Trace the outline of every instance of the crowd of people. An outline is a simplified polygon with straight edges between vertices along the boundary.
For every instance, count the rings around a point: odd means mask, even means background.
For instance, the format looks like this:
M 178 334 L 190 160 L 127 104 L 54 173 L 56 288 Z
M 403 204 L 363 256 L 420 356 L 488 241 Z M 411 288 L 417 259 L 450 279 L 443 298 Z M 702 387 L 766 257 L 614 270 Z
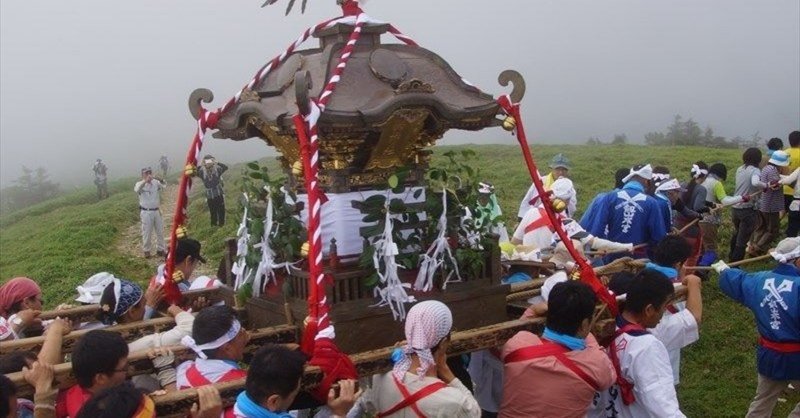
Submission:
M 356 380 L 341 380 L 314 409 L 317 417 L 684 417 L 676 393 L 680 380 L 681 349 L 699 340 L 704 315 L 702 289 L 708 267 L 718 274 L 720 291 L 753 312 L 759 336 L 757 348 L 757 390 L 746 416 L 768 417 L 787 385 L 800 382 L 800 149 L 800 132 L 791 132 L 786 151 L 779 139 L 770 140 L 766 157 L 756 147 L 745 150 L 735 176 L 734 193 L 726 193 L 727 166 L 699 161 L 674 173 L 687 173 L 682 183 L 669 168 L 644 164 L 616 171 L 614 189 L 595 196 L 580 219 L 576 219 L 577 195 L 569 176 L 570 160 L 560 153 L 551 162 L 551 172 L 541 177 L 561 226 L 579 250 L 593 250 L 595 264 L 607 264 L 625 255 L 648 260 L 641 271 L 617 273 L 603 278 L 609 290 L 623 302 L 612 335 L 592 335 L 598 297 L 586 283 L 568 278 L 576 263 L 560 241 L 535 187 L 531 187 L 519 207 L 519 222 L 509 242 L 519 252 L 551 253 L 554 264 L 562 270 L 548 278 L 522 318 L 542 317 L 543 333 L 521 331 L 501 345 L 471 354 L 464 370 L 457 370 L 447 355 L 455 318 L 443 302 L 431 300 L 414 303 L 405 320 L 405 339 L 391 355 L 392 370 Z M 196 388 L 198 401 L 190 413 L 192 417 L 281 417 L 310 416 L 297 402 L 307 356 L 289 347 L 271 344 L 248 350 L 250 335 L 231 306 L 199 299 L 190 306 L 164 305 L 163 264 L 145 286 L 104 272 L 90 278 L 77 289 L 77 302 L 96 306 L 96 320 L 78 323 L 60 319 L 42 321 L 43 294 L 35 281 L 21 276 L 0 285 L 0 341 L 23 340 L 44 329 L 44 340 L 38 352 L 16 351 L 0 357 L 0 417 L 155 417 L 154 395 Z M 206 276 L 192 277 L 197 263 L 205 262 L 199 241 L 184 237 L 176 243 L 175 268 L 184 279 L 178 284 L 181 292 L 222 286 L 219 281 Z M 213 224 L 224 224 L 224 202 L 220 216 L 218 197 L 222 196 L 221 174 L 227 168 L 207 156 L 198 176 L 204 181 Z M 174 319 L 173 328 L 127 342 L 114 326 L 151 320 L 161 314 Z M 482 183 L 475 221 L 496 231 L 500 212 L 492 185 Z M 150 170 L 142 170 L 142 180 L 137 183 L 143 223 L 157 205 L 161 185 Z M 725 261 L 720 260 L 716 238 L 724 208 L 730 208 L 734 229 Z M 771 270 L 751 273 L 728 264 L 767 254 L 778 266 Z M 244 380 L 244 388 L 231 405 L 224 405 L 215 384 Z M 129 359 L 145 352 L 153 366 L 149 373 L 128 377 Z M 19 372 L 34 391 L 31 399 L 17 399 L 17 388 L 7 375 Z M 53 386 L 57 369 L 68 366 L 76 383 L 68 388 Z M 66 362 L 61 342 L 77 330 L 82 330 Z M 180 345 L 194 354 L 183 362 L 170 348 Z M 676 301 L 676 286 L 685 286 L 685 301 Z M 530 280 L 515 274 L 504 279 L 508 282 Z M 156 252 L 164 252 L 163 237 L 156 241 Z M 787 231 L 779 231 L 782 218 L 788 218 Z M 247 352 L 254 352 L 247 365 L 242 364 Z M 790 415 L 800 417 L 800 403 Z

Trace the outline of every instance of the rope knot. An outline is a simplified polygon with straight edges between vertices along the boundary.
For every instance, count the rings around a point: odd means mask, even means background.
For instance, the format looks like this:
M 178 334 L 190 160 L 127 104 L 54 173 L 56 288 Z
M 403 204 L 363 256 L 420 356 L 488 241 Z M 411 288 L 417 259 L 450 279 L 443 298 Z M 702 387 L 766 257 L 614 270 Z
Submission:
M 205 111 L 204 115 L 205 123 L 206 128 L 211 129 L 215 129 L 219 119 L 219 113 L 215 111 Z

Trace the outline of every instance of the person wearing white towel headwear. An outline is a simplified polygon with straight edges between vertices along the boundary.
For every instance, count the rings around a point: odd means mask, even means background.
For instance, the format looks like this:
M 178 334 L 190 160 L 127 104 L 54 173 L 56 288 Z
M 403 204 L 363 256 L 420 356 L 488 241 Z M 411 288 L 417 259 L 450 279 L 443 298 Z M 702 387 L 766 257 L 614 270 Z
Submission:
M 348 413 L 348 417 L 360 416 L 365 413 L 390 418 L 426 416 L 424 417 L 481 417 L 481 409 L 470 391 L 453 375 L 446 362 L 446 353 L 453 321 L 450 309 L 444 304 L 438 301 L 429 300 L 417 303 L 409 310 L 405 323 L 406 345 L 402 347 L 402 354 L 391 372 L 373 376 L 371 388 L 364 393 L 354 408 Z M 413 395 L 421 391 L 422 396 Z
M 590 234 L 604 237 L 609 240 L 621 243 L 630 243 L 634 245 L 644 244 L 653 245 L 662 239 L 668 232 L 656 200 L 645 192 L 653 176 L 653 169 L 649 164 L 634 166 L 623 180 L 624 186 L 620 190 L 604 195 L 595 205 L 596 212 L 590 220 L 581 226 Z M 603 261 L 608 262 L 624 255 L 605 256 Z M 646 257 L 646 251 L 642 250 L 634 253 L 634 257 Z
M 572 238 L 578 240 L 584 245 L 588 245 L 595 249 L 609 252 L 622 251 L 632 251 L 632 244 L 614 242 L 599 238 L 586 232 L 578 222 L 571 218 L 570 201 L 576 193 L 571 180 L 565 178 L 561 178 L 552 183 L 552 199 L 565 203 L 566 208 L 563 212 L 559 212 L 558 216 L 561 221 L 566 233 Z M 537 248 L 548 248 L 558 241 L 557 236 L 544 208 L 541 204 L 528 210 L 513 235 L 511 242 L 516 245 L 520 244 Z
M 561 178 L 568 178 L 568 173 L 571 167 L 569 160 L 563 154 L 559 153 L 553 157 L 550 164 L 551 172 L 544 177 L 538 174 L 542 182 L 545 191 L 549 191 L 555 181 Z M 518 218 L 522 218 L 529 209 L 537 205 L 538 195 L 538 191 L 532 183 L 522 200 L 518 212 Z M 572 209 L 570 213 L 574 212 L 574 208 L 577 206 L 577 196 L 573 196 L 568 203 Z

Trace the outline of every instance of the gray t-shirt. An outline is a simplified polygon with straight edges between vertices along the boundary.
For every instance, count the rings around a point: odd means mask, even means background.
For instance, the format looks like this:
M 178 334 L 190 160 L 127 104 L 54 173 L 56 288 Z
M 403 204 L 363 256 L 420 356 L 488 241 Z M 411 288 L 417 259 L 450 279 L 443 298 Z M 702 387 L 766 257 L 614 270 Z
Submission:
M 746 165 L 743 165 L 737 168 L 735 182 L 735 195 L 738 196 L 751 195 L 763 189 L 766 185 L 759 180 L 760 174 L 760 170 L 758 167 Z M 737 209 L 753 208 L 757 202 L 752 200 L 748 202 L 742 202 L 732 206 Z

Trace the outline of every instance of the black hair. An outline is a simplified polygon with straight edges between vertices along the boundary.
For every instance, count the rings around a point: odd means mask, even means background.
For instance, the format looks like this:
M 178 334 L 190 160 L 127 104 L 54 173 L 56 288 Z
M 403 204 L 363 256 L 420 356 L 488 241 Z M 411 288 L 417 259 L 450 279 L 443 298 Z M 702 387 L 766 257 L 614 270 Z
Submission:
M 687 202 L 691 202 L 691 197 L 699 182 L 697 178 L 695 178 L 695 174 L 690 172 L 691 180 L 688 182 L 686 190 L 682 196 L 681 199 Z M 708 170 L 708 165 L 703 161 L 698 161 L 693 164 L 698 166 L 702 170 Z
M 0 394 L 3 396 L 0 396 L 0 417 L 7 417 L 11 411 L 10 398 L 17 395 L 17 389 L 15 385 L 8 377 L 4 375 L 0 375 Z
M 800 131 L 794 131 L 790 133 L 788 137 L 788 141 L 790 145 L 790 147 L 800 147 Z
M 615 172 L 614 176 L 615 182 L 615 188 L 620 189 L 624 186 L 624 184 L 623 179 L 629 174 L 630 170 L 627 168 L 620 168 Z
M 666 267 L 673 267 L 675 264 L 685 262 L 691 254 L 692 248 L 684 237 L 673 235 L 668 235 L 656 245 L 653 251 L 652 260 L 655 264 Z
M 114 283 L 110 283 L 104 288 L 98 305 L 102 307 L 107 305 L 110 309 L 106 310 L 100 308 L 95 315 L 96 319 L 106 325 L 112 325 L 118 319 L 114 312 L 116 309 L 116 297 L 114 293 Z
M 758 148 L 752 147 L 746 149 L 742 155 L 742 160 L 745 166 L 746 165 L 758 167 L 761 162 L 762 156 L 762 152 Z
M 635 274 L 629 271 L 624 271 L 613 274 L 608 284 L 608 289 L 612 291 L 616 295 L 622 295 L 627 293 L 631 282 L 635 278 Z
M 551 291 L 548 300 L 548 308 L 546 322 L 547 328 L 559 333 L 575 336 L 584 320 L 592 317 L 597 300 L 595 295 L 589 286 L 584 283 L 572 280 L 556 284 Z
M 192 337 L 198 345 L 209 343 L 223 336 L 232 326 L 236 317 L 236 313 L 229 306 L 213 306 L 203 309 L 197 316 L 193 324 L 192 331 Z M 214 358 L 216 349 L 203 351 L 210 358 Z
M 129 353 L 128 346 L 122 336 L 116 332 L 101 330 L 92 330 L 79 339 L 75 345 L 72 354 L 72 368 L 78 384 L 85 389 L 91 388 L 94 382 L 94 378 L 98 374 L 113 375 L 120 360 L 127 357 Z
M 257 350 L 252 359 L 248 370 L 245 387 L 246 393 L 255 403 L 262 404 L 270 396 L 276 394 L 284 398 L 288 396 L 297 389 L 303 370 L 306 359 L 302 352 L 290 350 L 282 345 L 268 344 Z
M 708 169 L 710 174 L 713 174 L 723 181 L 727 179 L 727 168 L 724 164 L 720 163 L 713 163 Z
M 783 149 L 784 145 L 782 140 L 779 138 L 775 137 L 770 139 L 767 143 L 767 148 L 774 151 Z
M 17 351 L 0 356 L 0 374 L 5 374 L 14 373 L 22 371 L 24 367 L 28 367 L 28 364 L 37 361 L 37 355 L 31 351 L 23 350 L 21 351 Z
M 638 273 L 630 283 L 627 293 L 627 298 L 623 310 L 637 314 L 643 313 L 649 304 L 657 308 L 662 306 L 674 294 L 674 287 L 668 278 L 662 273 L 658 271 L 650 269 L 644 269 Z
M 83 405 L 75 418 L 130 418 L 138 411 L 143 401 L 145 394 L 128 382 L 127 382 L 102 390 L 93 396 Z

